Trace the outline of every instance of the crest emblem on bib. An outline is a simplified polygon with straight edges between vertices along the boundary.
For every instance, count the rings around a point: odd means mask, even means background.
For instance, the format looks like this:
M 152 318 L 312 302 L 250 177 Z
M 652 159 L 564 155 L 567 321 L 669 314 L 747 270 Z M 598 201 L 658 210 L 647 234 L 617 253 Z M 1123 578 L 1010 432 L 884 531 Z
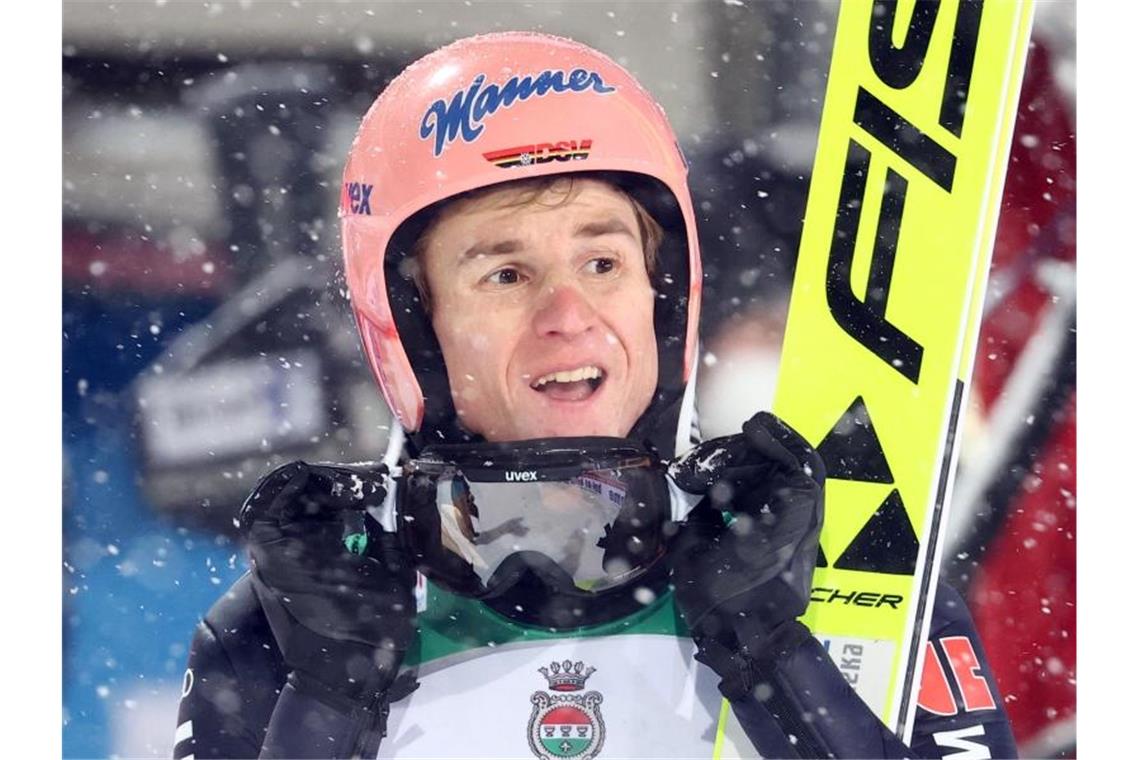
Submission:
M 583 692 L 586 681 L 596 670 L 580 661 L 572 663 L 568 660 L 537 669 L 548 681 L 550 692 L 537 691 L 530 697 L 533 708 L 528 727 L 529 744 L 535 755 L 543 760 L 589 760 L 598 754 L 605 739 L 605 728 L 599 707 L 604 697 L 597 691 Z

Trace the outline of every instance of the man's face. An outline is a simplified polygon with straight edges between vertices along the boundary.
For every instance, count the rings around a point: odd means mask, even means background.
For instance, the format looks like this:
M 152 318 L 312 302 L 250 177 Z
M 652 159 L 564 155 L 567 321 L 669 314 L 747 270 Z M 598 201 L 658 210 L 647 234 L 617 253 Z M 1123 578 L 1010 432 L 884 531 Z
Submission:
M 421 258 L 432 300 L 432 323 L 445 357 L 454 405 L 465 428 L 493 442 L 557 436 L 625 436 L 649 404 L 657 384 L 658 359 L 653 317 L 655 296 L 649 280 L 635 213 L 629 198 L 603 182 L 578 179 L 567 198 L 568 182 L 558 182 L 531 203 L 519 204 L 520 190 L 508 187 L 448 208 L 428 235 Z

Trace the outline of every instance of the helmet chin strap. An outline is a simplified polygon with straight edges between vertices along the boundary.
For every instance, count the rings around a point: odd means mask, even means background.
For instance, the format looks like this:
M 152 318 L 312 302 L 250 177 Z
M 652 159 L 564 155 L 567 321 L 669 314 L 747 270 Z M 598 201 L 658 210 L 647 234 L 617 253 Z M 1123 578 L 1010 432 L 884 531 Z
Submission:
M 384 464 L 388 466 L 389 470 L 394 470 L 398 464 L 403 452 L 406 436 L 405 432 L 403 427 L 397 419 L 393 417 L 391 423 L 390 433 L 385 453 L 383 459 Z
M 382 460 L 389 473 L 399 472 L 399 465 L 405 454 L 406 435 L 404 429 L 397 419 L 393 416 L 390 423 L 390 430 L 385 453 Z M 369 507 L 368 512 L 381 526 L 386 531 L 395 533 L 397 527 L 396 502 L 397 488 L 390 481 L 387 485 L 387 494 L 382 504 L 377 507 Z
M 678 457 L 686 452 L 701 440 L 698 418 L 695 401 L 695 390 L 697 379 L 697 369 L 700 362 L 695 360 L 689 374 L 681 404 L 680 412 L 678 418 L 673 454 Z M 700 357 L 699 342 L 694 355 Z

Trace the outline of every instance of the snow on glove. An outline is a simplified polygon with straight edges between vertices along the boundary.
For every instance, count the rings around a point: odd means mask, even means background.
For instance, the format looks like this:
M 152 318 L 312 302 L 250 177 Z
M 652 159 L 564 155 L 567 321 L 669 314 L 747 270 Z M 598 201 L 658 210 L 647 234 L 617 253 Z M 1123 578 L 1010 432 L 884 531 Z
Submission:
M 254 586 L 295 687 L 341 709 L 386 708 L 385 697 L 413 635 L 415 573 L 412 564 L 396 544 L 394 534 L 384 532 L 365 510 L 384 502 L 386 468 L 311 465 L 298 461 L 280 467 L 264 478 L 241 508 L 240 524 L 248 544 Z
M 680 489 L 705 496 L 678 528 L 669 550 L 671 577 L 678 605 L 698 648 L 698 657 L 722 677 L 721 689 L 728 695 L 749 690 L 756 676 L 758 662 L 780 656 L 811 634 L 794 619 L 807 610 L 823 515 L 824 466 L 821 458 L 805 440 L 775 416 L 762 411 L 744 424 L 742 433 L 705 442 L 671 464 L 668 472 Z

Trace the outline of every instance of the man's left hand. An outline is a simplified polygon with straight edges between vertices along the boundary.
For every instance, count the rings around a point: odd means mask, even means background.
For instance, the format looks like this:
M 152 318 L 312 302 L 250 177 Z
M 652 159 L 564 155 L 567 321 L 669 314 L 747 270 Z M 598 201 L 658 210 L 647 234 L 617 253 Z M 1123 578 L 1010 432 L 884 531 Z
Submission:
M 670 546 L 671 575 L 679 608 L 699 648 L 698 657 L 724 678 L 722 691 L 746 687 L 748 662 L 775 656 L 807 635 L 807 629 L 793 621 L 807 609 L 823 517 L 824 464 L 816 451 L 792 429 L 770 413 L 762 412 L 744 424 L 742 433 L 705 442 L 671 464 L 670 477 L 685 491 L 705 496 L 680 527 Z

